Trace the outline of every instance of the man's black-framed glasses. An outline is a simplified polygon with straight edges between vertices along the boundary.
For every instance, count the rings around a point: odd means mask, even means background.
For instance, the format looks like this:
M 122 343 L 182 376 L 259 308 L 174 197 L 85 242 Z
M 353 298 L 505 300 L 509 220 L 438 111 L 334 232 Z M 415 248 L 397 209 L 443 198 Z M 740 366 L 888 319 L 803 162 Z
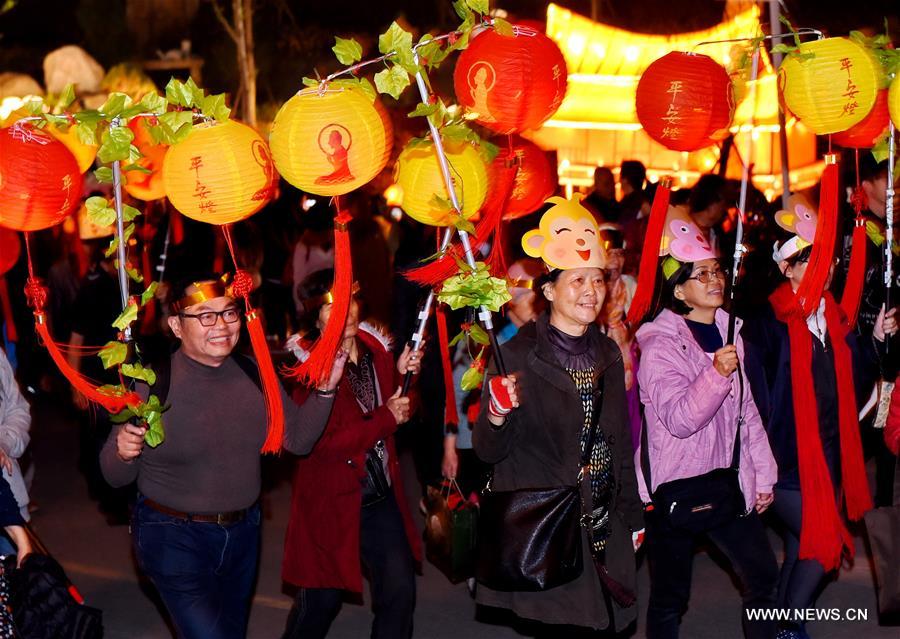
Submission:
M 198 314 L 178 313 L 179 317 L 190 318 L 197 319 L 202 326 L 207 327 L 213 327 L 217 322 L 220 316 L 226 324 L 232 324 L 239 321 L 241 313 L 239 309 L 232 307 L 219 311 L 208 311 Z

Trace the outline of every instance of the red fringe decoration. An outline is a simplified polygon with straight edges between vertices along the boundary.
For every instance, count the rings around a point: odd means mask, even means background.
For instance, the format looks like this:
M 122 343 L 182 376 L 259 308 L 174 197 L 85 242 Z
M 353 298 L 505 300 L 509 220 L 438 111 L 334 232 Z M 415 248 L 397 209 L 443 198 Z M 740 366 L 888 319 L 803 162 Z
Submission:
M 452 375 L 452 369 L 451 358 L 445 312 L 439 304 L 436 310 L 436 319 L 443 376 L 445 388 L 445 425 L 451 425 L 458 426 L 459 422 L 459 418 L 456 405 L 455 394 L 455 387 Z
M 656 284 L 656 277 L 660 246 L 662 240 L 669 203 L 671 179 L 667 178 L 662 178 L 659 183 L 654 197 L 648 222 L 648 226 L 644 241 L 640 263 L 637 287 L 627 315 L 627 321 L 635 326 L 640 322 L 650 309 Z
M 307 360 L 297 366 L 288 369 L 289 374 L 311 385 L 320 386 L 328 382 L 335 355 L 342 340 L 352 293 L 353 275 L 349 235 L 347 226 L 352 218 L 347 212 L 340 212 L 335 219 L 334 243 L 335 249 L 335 279 L 332 290 L 333 303 L 328 323 L 319 338 L 313 346 Z
M 473 252 L 481 247 L 493 232 L 495 239 L 495 250 L 499 245 L 498 237 L 503 214 L 514 184 L 517 167 L 513 166 L 497 172 L 497 180 L 493 187 L 506 195 L 494 198 L 482 208 L 480 220 L 475 224 L 475 232 L 470 238 Z M 425 286 L 434 287 L 456 274 L 459 269 L 457 258 L 463 259 L 464 253 L 462 247 L 456 243 L 450 243 L 444 255 L 427 264 L 405 271 L 402 275 L 410 281 Z M 492 252 L 490 260 L 495 260 Z
M 0 276 L 0 309 L 6 325 L 6 337 L 11 342 L 17 342 L 17 333 L 11 304 L 7 284 L 4 276 Z
M 821 181 L 818 221 L 809 263 L 797 292 L 804 313 L 808 316 L 818 308 L 833 262 L 838 222 L 838 168 L 835 155 L 827 155 L 826 164 Z
M 844 550 L 852 557 L 854 550 L 852 538 L 843 523 L 834 496 L 834 491 L 825 460 L 820 433 L 816 399 L 811 370 L 813 338 L 806 325 L 805 312 L 788 283 L 783 283 L 769 298 L 777 318 L 788 325 L 790 347 L 792 392 L 796 423 L 801 489 L 803 500 L 800 548 L 800 559 L 817 559 L 828 572 L 839 567 Z M 865 473 L 856 408 L 851 356 L 845 338 L 849 330 L 833 297 L 825 291 L 825 314 L 827 330 L 831 336 L 838 383 L 838 411 L 841 452 L 841 479 L 849 519 L 858 520 L 872 505 Z
M 851 241 L 852 247 L 850 262 L 845 286 L 840 303 L 842 309 L 847 318 L 850 328 L 854 328 L 857 321 L 865 275 L 867 246 L 867 238 L 865 220 L 858 209 Z
M 184 240 L 184 229 L 183 220 L 180 213 L 173 207 L 169 207 L 169 212 L 171 229 L 172 241 L 176 246 L 181 244 Z M 215 272 L 222 272 L 219 270 Z
M 41 311 L 35 311 L 35 329 L 41 341 L 61 373 L 72 385 L 76 389 L 91 401 L 101 406 L 113 414 L 119 413 L 129 405 L 135 405 L 141 401 L 139 396 L 132 391 L 120 396 L 103 393 L 86 378 L 74 369 L 70 365 L 50 335 L 48 330 L 45 313 Z
M 282 448 L 284 425 L 284 412 L 281 393 L 281 386 L 271 356 L 261 320 L 255 309 L 247 313 L 247 328 L 259 371 L 267 412 L 267 429 L 266 438 L 261 450 L 262 454 L 279 454 Z

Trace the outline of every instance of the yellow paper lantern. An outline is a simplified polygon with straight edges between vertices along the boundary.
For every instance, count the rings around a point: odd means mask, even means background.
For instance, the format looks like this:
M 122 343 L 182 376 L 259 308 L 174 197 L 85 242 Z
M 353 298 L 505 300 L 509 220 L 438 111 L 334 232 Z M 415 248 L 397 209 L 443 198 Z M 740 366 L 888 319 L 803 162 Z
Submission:
M 900 75 L 899 73 L 891 83 L 888 95 L 888 105 L 890 117 L 895 127 L 900 128 Z
M 276 168 L 286 180 L 301 190 L 323 196 L 334 196 L 347 193 L 367 183 L 380 173 L 388 161 L 393 141 L 392 127 L 380 102 L 372 99 L 361 91 L 350 88 L 309 88 L 301 91 L 286 102 L 275 116 L 270 136 L 270 143 Z
M 76 159 L 79 171 L 84 173 L 92 166 L 98 150 L 98 145 L 85 144 L 80 141 L 76 132 L 75 126 L 71 126 L 64 132 L 53 124 L 49 124 L 46 128 L 51 135 L 66 146 Z
M 861 121 L 867 115 L 874 105 L 881 77 L 880 67 L 871 55 L 860 45 L 846 38 L 828 38 L 801 44 L 799 54 L 813 54 L 809 59 L 803 59 L 798 55 L 787 55 L 779 70 L 779 84 L 787 107 L 814 133 L 822 135 L 844 131 Z
M 447 226 L 450 222 L 447 209 L 435 200 L 435 195 L 445 200 L 450 198 L 438 161 L 433 142 L 408 145 L 400 154 L 395 169 L 395 181 L 403 191 L 403 210 L 412 218 L 422 223 L 435 226 Z M 478 150 L 469 143 L 453 144 L 445 143 L 445 149 L 453 178 L 454 186 L 465 219 L 469 219 L 479 211 L 485 200 L 489 183 L 487 167 Z
M 262 137 L 252 127 L 230 120 L 196 125 L 184 141 L 168 148 L 163 165 L 163 181 L 168 198 L 176 209 L 187 217 L 212 224 L 228 224 L 244 219 L 255 213 L 273 198 L 277 176 L 269 149 Z

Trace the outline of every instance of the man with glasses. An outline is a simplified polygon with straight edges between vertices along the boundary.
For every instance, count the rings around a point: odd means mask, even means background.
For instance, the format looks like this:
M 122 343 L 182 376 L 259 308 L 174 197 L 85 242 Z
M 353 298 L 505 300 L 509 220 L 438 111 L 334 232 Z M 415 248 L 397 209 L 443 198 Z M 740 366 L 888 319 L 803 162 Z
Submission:
M 177 288 L 168 324 L 181 346 L 171 355 L 169 366 L 152 389 L 170 407 L 164 414 L 165 440 L 155 448 L 144 445 L 146 426 L 129 423 L 113 430 L 100 456 L 104 476 L 112 486 L 122 486 L 136 480 L 140 494 L 132 519 L 133 544 L 140 567 L 158 589 L 180 637 L 211 639 L 244 638 L 258 558 L 260 515 L 259 499 L 261 486 L 260 451 L 266 436 L 266 409 L 255 361 L 233 352 L 240 336 L 241 310 L 223 279 L 208 279 Z M 282 391 L 284 414 L 284 449 L 300 455 L 309 453 L 325 427 L 331 411 L 337 382 L 342 376 L 346 353 L 337 355 L 329 381 L 299 407 Z M 145 386 L 137 388 L 144 398 L 152 391 Z

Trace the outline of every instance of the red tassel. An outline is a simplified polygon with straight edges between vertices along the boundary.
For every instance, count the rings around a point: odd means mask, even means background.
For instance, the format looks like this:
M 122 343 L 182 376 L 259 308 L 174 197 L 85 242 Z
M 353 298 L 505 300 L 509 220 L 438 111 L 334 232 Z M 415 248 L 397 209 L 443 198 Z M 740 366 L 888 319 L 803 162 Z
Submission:
M 652 205 L 642 251 L 637 287 L 628 312 L 627 321 L 634 325 L 640 322 L 650 309 L 656 283 L 657 266 L 669 203 L 671 178 L 662 178 L 659 182 Z
M 0 276 L 0 309 L 6 325 L 6 337 L 11 342 L 17 342 L 17 333 L 11 304 L 7 284 L 4 276 Z
M 82 375 L 72 368 L 50 335 L 47 326 L 45 313 L 41 311 L 35 311 L 35 329 L 43 344 L 59 370 L 72 386 L 91 401 L 101 406 L 113 414 L 119 413 L 129 405 L 135 405 L 141 401 L 139 396 L 133 392 L 127 392 L 122 395 L 112 395 L 102 392 Z
M 184 229 L 183 220 L 180 213 L 173 207 L 169 207 L 169 211 L 171 230 L 172 241 L 177 246 L 181 244 L 184 240 Z M 222 272 L 219 270 L 215 272 Z
M 445 389 L 445 425 L 451 425 L 458 426 L 459 422 L 459 418 L 456 405 L 455 394 L 455 387 L 452 375 L 452 367 L 447 327 L 446 320 L 446 316 L 442 307 L 438 306 L 436 310 L 436 318 L 442 367 Z
M 288 373 L 310 384 L 318 386 L 325 384 L 328 380 L 335 355 L 342 340 L 352 293 L 353 275 L 348 227 L 351 216 L 346 212 L 340 212 L 335 219 L 334 243 L 335 249 L 335 278 L 332 290 L 333 302 L 329 320 L 320 337 L 311 349 L 308 359 L 299 365 L 288 369 Z
M 252 348 L 258 366 L 267 412 L 267 432 L 265 441 L 261 453 L 279 454 L 282 448 L 284 425 L 284 413 L 281 392 L 281 386 L 270 353 L 261 320 L 256 310 L 248 309 L 246 326 L 249 334 Z
M 505 197 L 494 198 L 482 208 L 480 220 L 475 224 L 475 232 L 470 238 L 473 252 L 481 247 L 491 234 L 498 238 L 503 213 L 514 185 L 517 168 L 513 166 L 498 172 L 498 178 L 495 186 L 499 192 L 506 193 Z M 456 243 L 452 243 L 443 256 L 425 265 L 405 271 L 402 275 L 408 280 L 424 286 L 432 287 L 441 283 L 458 272 L 459 268 L 457 258 L 462 259 L 464 254 L 462 248 Z
M 848 273 L 840 304 L 851 329 L 855 327 L 857 321 L 865 275 L 867 246 L 867 237 L 865 223 L 865 219 L 857 216 L 851 240 L 852 249 Z
M 796 294 L 807 317 L 818 307 L 831 269 L 833 265 L 834 249 L 837 234 L 838 218 L 838 169 L 836 155 L 827 155 L 825 168 L 821 179 L 818 221 L 809 263 Z

